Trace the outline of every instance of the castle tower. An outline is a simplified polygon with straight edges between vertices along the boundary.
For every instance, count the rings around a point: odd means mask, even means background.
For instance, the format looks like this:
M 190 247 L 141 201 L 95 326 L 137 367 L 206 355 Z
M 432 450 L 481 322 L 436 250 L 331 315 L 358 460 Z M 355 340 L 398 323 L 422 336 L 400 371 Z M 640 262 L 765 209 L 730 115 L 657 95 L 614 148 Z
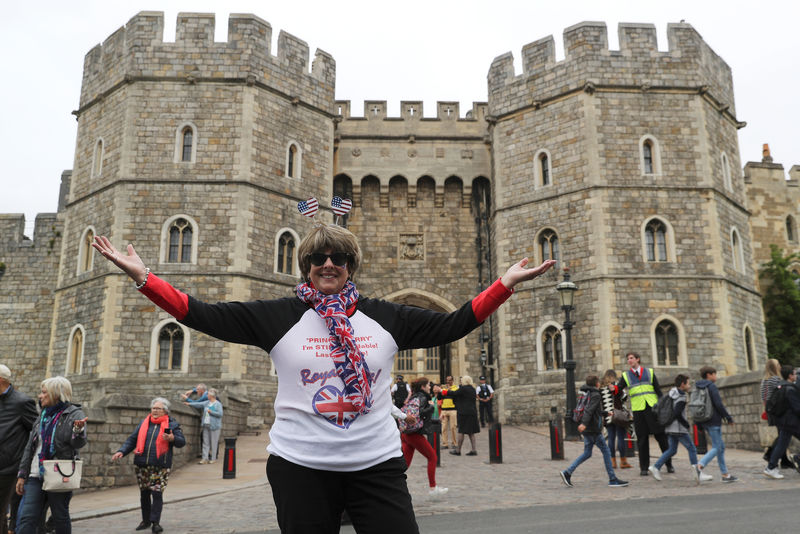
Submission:
M 577 379 L 609 369 L 624 370 L 625 352 L 634 351 L 663 378 L 711 363 L 725 376 L 759 368 L 767 353 L 761 309 L 752 262 L 753 248 L 738 150 L 736 118 L 730 69 L 687 23 L 668 25 L 669 51 L 659 52 L 653 25 L 619 24 L 620 50 L 609 50 L 605 23 L 584 22 L 564 31 L 565 60 L 556 63 L 552 36 L 523 47 L 523 73 L 515 75 L 511 53 L 496 57 L 489 71 L 489 112 L 496 122 L 493 129 L 495 215 L 493 221 L 497 265 L 528 254 L 537 262 L 555 253 L 579 287 L 573 335 Z M 521 290 L 499 313 L 500 372 L 505 392 L 500 410 L 511 420 L 525 420 L 525 411 L 546 415 L 549 404 L 561 406 L 564 375 L 558 369 L 562 315 L 554 287 L 560 277 L 558 271 Z
M 69 374 L 85 403 L 116 390 L 150 395 L 180 390 L 198 381 L 219 385 L 254 400 L 250 415 L 257 420 L 269 421 L 275 385 L 268 356 L 259 349 L 223 343 L 187 329 L 137 294 L 128 278 L 87 248 L 93 235 L 107 235 L 121 249 L 131 242 L 148 267 L 184 291 L 206 301 L 283 297 L 290 294 L 298 279 L 294 248 L 312 223 L 297 214 L 297 202 L 311 196 L 330 198 L 332 174 L 335 62 L 326 52 L 317 51 L 309 70 L 307 43 L 281 31 L 275 56 L 270 49 L 272 29 L 268 23 L 252 15 L 230 15 L 227 42 L 214 42 L 214 15 L 179 13 L 175 42 L 163 41 L 163 13 L 141 12 L 86 55 L 79 109 L 75 165 L 66 209 L 48 366 L 49 374 Z M 278 269 L 277 243 L 282 236 L 287 238 L 281 265 Z

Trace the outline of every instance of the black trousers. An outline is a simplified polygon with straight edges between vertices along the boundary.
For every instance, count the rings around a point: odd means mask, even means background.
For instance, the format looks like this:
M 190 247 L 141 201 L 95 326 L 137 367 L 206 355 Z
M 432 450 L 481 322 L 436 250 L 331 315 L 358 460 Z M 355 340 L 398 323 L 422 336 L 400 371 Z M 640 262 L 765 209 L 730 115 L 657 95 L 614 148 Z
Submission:
M 13 502 L 16 495 L 15 488 L 18 474 L 14 473 L 13 474 L 0 476 L 0 534 L 7 534 L 9 524 L 7 518 L 7 512 L 10 506 L 11 514 L 11 523 L 12 531 L 15 527 L 17 513 L 14 504 L 19 505 L 19 501 L 17 498 L 15 503 Z
M 486 422 L 493 423 L 492 405 L 492 399 L 487 402 L 479 402 L 479 408 L 480 420 L 482 426 Z
M 642 471 L 646 471 L 650 464 L 649 441 L 649 435 L 653 434 L 662 452 L 668 450 L 668 441 L 663 428 L 657 422 L 656 415 L 650 407 L 646 405 L 645 410 L 641 411 L 633 411 L 633 423 L 637 439 L 640 469 Z M 672 469 L 672 461 L 671 459 L 666 462 L 668 469 Z
M 357 534 L 419 534 L 405 476 L 406 464 L 402 457 L 393 458 L 364 470 L 352 472 L 340 472 L 317 470 L 295 464 L 272 454 L 268 460 L 266 470 L 277 511 L 277 518 L 282 534 L 335 534 L 339 532 L 342 513 L 346 510 Z

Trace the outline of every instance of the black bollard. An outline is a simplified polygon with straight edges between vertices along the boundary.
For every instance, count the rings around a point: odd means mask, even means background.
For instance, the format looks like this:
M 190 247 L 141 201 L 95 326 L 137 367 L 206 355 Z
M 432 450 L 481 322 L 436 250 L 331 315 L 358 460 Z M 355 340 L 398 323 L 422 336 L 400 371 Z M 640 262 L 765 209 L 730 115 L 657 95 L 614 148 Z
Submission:
M 626 431 L 626 436 L 625 443 L 626 441 L 625 457 L 630 458 L 635 457 L 637 448 L 636 439 L 632 436 L 630 431 Z
M 223 466 L 223 479 L 232 479 L 236 477 L 236 437 L 225 437 L 225 448 Z
M 702 455 L 707 454 L 707 442 L 704 430 L 700 428 L 694 423 L 692 426 L 692 432 L 693 442 L 696 448 L 697 454 Z
M 437 467 L 441 467 L 441 452 L 440 447 L 441 425 L 441 421 L 438 419 L 431 419 L 430 423 L 431 431 L 427 436 L 428 442 L 432 447 L 436 454 L 437 464 L 436 462 Z
M 502 463 L 502 448 L 501 423 L 492 423 L 489 430 L 490 450 L 490 454 L 489 463 L 492 464 Z
M 563 430 L 560 417 L 558 417 L 557 408 L 553 407 L 551 410 L 551 418 L 549 422 L 551 456 L 551 460 L 564 460 L 563 437 Z

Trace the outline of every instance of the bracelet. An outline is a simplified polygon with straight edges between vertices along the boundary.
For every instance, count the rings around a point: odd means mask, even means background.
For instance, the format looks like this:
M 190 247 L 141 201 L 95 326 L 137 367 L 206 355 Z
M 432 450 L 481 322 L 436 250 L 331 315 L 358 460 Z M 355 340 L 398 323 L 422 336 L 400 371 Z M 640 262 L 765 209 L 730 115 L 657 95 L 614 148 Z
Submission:
M 146 267 L 145 272 L 145 276 L 143 282 L 140 284 L 135 284 L 135 288 L 138 290 L 142 289 L 146 284 L 150 273 L 150 269 Z

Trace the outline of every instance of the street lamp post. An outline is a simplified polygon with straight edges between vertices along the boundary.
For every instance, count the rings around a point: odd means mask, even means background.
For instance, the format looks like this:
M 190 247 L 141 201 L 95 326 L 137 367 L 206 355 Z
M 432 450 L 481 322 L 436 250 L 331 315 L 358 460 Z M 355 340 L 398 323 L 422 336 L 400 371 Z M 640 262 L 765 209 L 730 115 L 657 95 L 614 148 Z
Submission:
M 566 371 L 566 414 L 564 427 L 565 431 L 565 439 L 576 440 L 580 437 L 577 427 L 577 423 L 571 418 L 576 405 L 575 374 L 576 363 L 573 358 L 571 330 L 574 324 L 570 318 L 570 312 L 574 310 L 573 301 L 577 286 L 570 279 L 568 268 L 564 267 L 563 281 L 556 286 L 565 316 L 563 327 L 565 335 L 565 356 L 564 367 Z

